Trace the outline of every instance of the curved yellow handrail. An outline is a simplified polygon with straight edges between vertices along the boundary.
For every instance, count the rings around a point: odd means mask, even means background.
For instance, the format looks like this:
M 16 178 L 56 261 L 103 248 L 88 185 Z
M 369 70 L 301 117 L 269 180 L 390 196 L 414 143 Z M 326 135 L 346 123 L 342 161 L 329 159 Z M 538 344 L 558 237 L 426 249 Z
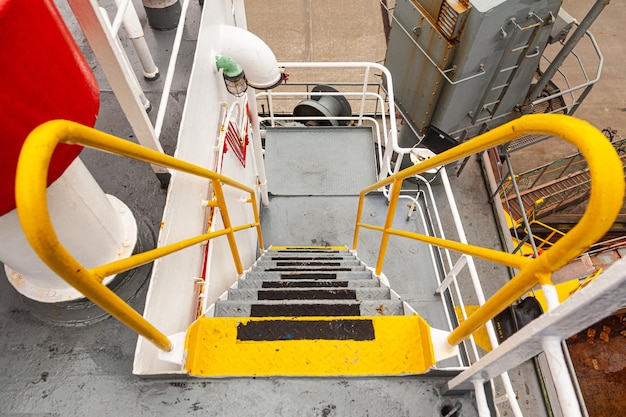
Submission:
M 548 114 L 536 115 L 527 115 L 496 128 L 419 164 L 401 171 L 362 190 L 360 194 L 353 245 L 353 250 L 357 247 L 359 227 L 383 231 L 376 273 L 381 273 L 387 243 L 390 235 L 400 235 L 510 266 L 518 268 L 520 272 L 465 321 L 451 333 L 447 341 L 454 346 L 459 343 L 537 284 L 551 284 L 552 273 L 558 270 L 585 251 L 608 231 L 619 213 L 623 202 L 625 185 L 622 164 L 613 147 L 600 131 L 588 123 L 570 116 Z M 535 259 L 520 257 L 494 250 L 392 229 L 393 218 L 402 181 L 407 178 L 510 141 L 526 134 L 546 135 L 560 137 L 576 146 L 587 161 L 591 178 L 591 193 L 587 209 L 578 224 L 549 249 Z M 368 192 L 393 184 L 386 221 L 383 227 L 361 223 L 364 198 Z
M 234 235 L 236 231 L 256 227 L 261 250 L 263 245 L 255 192 L 252 188 L 212 171 L 74 122 L 62 120 L 55 120 L 44 123 L 32 131 L 24 143 L 18 162 L 16 177 L 16 202 L 18 215 L 27 240 L 46 265 L 86 297 L 162 350 L 169 351 L 173 348 L 170 340 L 101 282 L 104 277 L 131 269 L 171 253 L 226 234 L 238 274 L 243 272 Z M 204 234 L 104 265 L 87 269 L 76 260 L 60 242 L 53 227 L 48 210 L 46 192 L 48 167 L 53 153 L 58 143 L 78 144 L 210 179 L 216 198 L 215 206 L 219 207 L 225 229 Z M 222 183 L 249 193 L 255 223 L 232 227 L 222 189 Z

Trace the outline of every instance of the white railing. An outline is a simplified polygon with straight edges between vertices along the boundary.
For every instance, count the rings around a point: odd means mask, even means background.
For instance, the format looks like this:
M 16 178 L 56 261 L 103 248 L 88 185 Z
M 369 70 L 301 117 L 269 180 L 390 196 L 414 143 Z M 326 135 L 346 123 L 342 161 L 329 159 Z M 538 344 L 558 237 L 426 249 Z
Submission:
M 448 313 L 448 306 L 457 311 L 455 307 L 459 307 L 462 317 L 456 317 L 457 322 L 466 320 L 468 316 L 462 290 L 457 278 L 465 270 L 469 275 L 474 294 L 480 306 L 485 303 L 485 297 L 473 257 L 461 254 L 454 262 L 449 249 L 443 249 L 443 256 L 438 260 L 444 271 L 444 280 L 436 270 L 436 275 L 438 284 L 437 293 L 441 294 L 441 298 L 451 331 L 454 327 Z M 429 181 L 419 175 L 415 177 L 425 186 L 426 191 L 419 190 L 414 198 L 407 196 L 400 196 L 413 200 L 412 208 L 417 207 L 423 220 L 425 230 L 433 230 L 434 237 L 446 238 L 434 195 Z M 439 174 L 454 224 L 454 229 L 458 236 L 458 241 L 462 243 L 468 243 L 466 236 L 445 167 L 441 167 Z M 496 404 L 506 401 L 510 405 L 512 413 L 517 417 L 523 417 L 509 374 L 505 371 L 499 375 L 505 393 L 500 398 L 496 399 Z M 467 353 L 468 346 L 471 351 L 471 355 L 467 354 L 468 359 L 472 365 L 479 361 L 481 357 L 478 352 L 477 345 L 472 335 L 464 344 Z M 486 325 L 489 341 L 494 349 L 498 346 L 498 341 L 493 324 L 490 320 Z M 420 197 L 424 199 L 425 205 L 427 211 L 426 216 L 422 211 L 419 202 Z M 444 304 L 449 299 L 444 296 L 446 291 L 450 292 L 451 307 Z M 484 392 L 483 384 L 478 384 L 475 389 Z M 431 222 L 431 227 L 427 228 L 425 223 L 427 217 Z M 433 248 L 429 246 L 432 254 Z
M 375 139 L 378 146 L 378 156 L 380 164 L 379 180 L 400 170 L 400 163 L 404 155 L 410 153 L 412 149 L 400 147 L 398 143 L 398 132 L 392 80 L 391 75 L 387 68 L 380 64 L 367 62 L 287 62 L 279 64 L 290 77 L 289 81 L 273 90 L 257 93 L 257 105 L 263 115 L 258 121 L 268 123 L 272 126 L 287 122 L 296 122 L 330 120 L 353 122 L 359 127 L 365 122 L 371 123 L 375 129 Z M 311 117 L 297 117 L 290 113 L 293 108 L 285 108 L 285 104 L 297 104 L 297 100 L 309 99 L 311 95 L 320 96 L 344 96 L 347 100 L 358 103 L 358 111 L 349 116 Z M 289 70 L 303 70 L 303 78 L 313 73 L 318 80 L 295 80 Z M 316 85 L 326 85 L 336 88 L 338 92 L 312 92 L 308 89 Z M 362 76 L 362 82 L 329 82 L 328 79 L 342 79 L 351 76 Z M 344 73 L 356 70 L 362 72 L 348 75 Z M 268 108 L 264 111 L 266 103 Z
M 146 79 L 155 79 L 159 73 L 146 44 L 137 14 L 131 1 L 127 0 L 115 0 L 117 10 L 112 24 L 105 9 L 101 7 L 97 0 L 68 0 L 68 3 L 89 43 L 137 139 L 140 144 L 156 151 L 164 152 L 159 140 L 166 111 L 185 23 L 189 0 L 181 0 L 182 4 L 180 19 L 178 24 L 156 119 L 153 126 L 146 112 L 151 106 L 145 96 L 135 73 L 121 44 L 118 34 L 119 29 L 123 25 L 132 41 L 142 66 L 143 74 Z M 151 166 L 157 175 L 170 173 L 167 169 L 157 166 Z
M 530 106 L 534 107 L 557 98 L 562 97 L 565 103 L 565 107 L 554 109 L 549 113 L 563 113 L 572 115 L 586 96 L 590 89 L 600 78 L 603 68 L 604 58 L 593 34 L 587 31 L 585 34 L 597 59 L 595 66 L 595 74 L 592 79 L 585 68 L 585 64 L 580 56 L 581 52 L 577 53 L 575 49 L 570 53 L 577 65 L 579 74 L 572 76 L 572 74 L 568 75 L 559 69 L 557 71 L 559 77 L 553 78 L 558 84 L 560 78 L 566 87 L 551 95 L 539 98 L 533 101 Z M 583 79 L 576 85 L 571 85 L 574 83 L 569 79 L 577 77 Z M 549 65 L 553 62 L 544 54 L 542 58 Z M 585 45 L 577 45 L 581 50 Z M 579 94 L 575 93 L 581 90 L 584 90 Z M 592 55 L 585 53 L 585 57 Z M 566 97 L 571 98 L 566 101 Z

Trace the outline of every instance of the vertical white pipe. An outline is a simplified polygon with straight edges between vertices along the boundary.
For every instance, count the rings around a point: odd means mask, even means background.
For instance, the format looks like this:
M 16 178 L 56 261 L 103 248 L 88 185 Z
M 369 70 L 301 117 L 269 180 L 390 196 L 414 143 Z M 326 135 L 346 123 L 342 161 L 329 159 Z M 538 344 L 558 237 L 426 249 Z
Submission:
M 441 168 L 441 177 L 452 214 L 453 220 L 459 234 L 459 241 L 462 243 L 468 243 L 450 184 L 445 166 Z M 506 395 L 512 408 L 513 413 L 517 417 L 522 417 L 523 415 L 516 398 L 508 373 L 506 372 L 500 375 L 505 389 Z M 485 304 L 485 298 L 475 266 L 473 258 L 470 256 L 467 257 L 467 265 L 479 305 Z M 492 321 L 488 321 L 485 325 L 489 339 L 494 350 L 498 345 L 498 341 Z
M 143 69 L 144 77 L 148 79 L 154 79 L 160 74 L 155 64 L 147 45 L 142 27 L 135 9 L 133 5 L 129 5 L 129 0 L 115 0 L 118 7 L 118 12 L 112 26 L 112 32 L 113 36 L 117 35 L 119 28 L 118 18 L 121 14 L 123 24 L 128 36 L 132 41 Z
M 365 99 L 367 91 L 369 77 L 370 67 L 366 65 L 365 70 L 363 88 L 362 92 L 362 96 L 360 106 L 358 122 L 358 126 L 362 125 L 364 111 L 365 103 Z
M 558 293 L 555 286 L 550 284 L 545 284 L 541 286 L 543 291 L 549 311 L 555 308 L 560 304 L 560 302 L 558 297 Z
M 486 396 L 484 388 L 483 382 L 479 380 L 471 380 L 474 387 L 476 403 L 479 416 L 482 417 L 490 417 L 491 415 Z
M 257 171 L 258 180 L 258 184 L 260 188 L 260 194 L 262 203 L 265 207 L 269 205 L 269 198 L 267 186 L 267 180 L 263 155 L 263 150 L 260 129 L 260 125 L 256 100 L 255 92 L 252 88 L 247 90 L 248 98 L 248 107 L 250 119 L 252 126 L 252 139 L 254 159 Z
M 111 26 L 111 32 L 112 36 L 116 36 L 118 33 L 123 21 L 125 17 L 126 9 L 127 11 L 130 1 L 131 0 L 116 0 L 117 12 Z
M 273 106 L 273 101 L 272 90 L 268 90 L 267 93 L 268 100 L 268 104 L 270 115 L 271 126 L 274 127 L 275 127 L 275 120 Z
M 564 415 L 568 417 L 579 417 L 582 415 L 576 393 L 572 383 L 570 374 L 561 349 L 561 341 L 559 337 L 552 336 L 541 339 L 541 345 L 544 351 L 552 377 L 557 394 L 559 403 Z
M 150 102 L 146 97 L 139 83 L 121 43 L 117 36 L 113 36 L 111 39 L 118 51 L 120 58 L 120 64 L 122 68 L 129 76 L 128 81 L 128 85 L 136 96 L 138 97 L 145 110 L 149 110 L 151 106 Z M 105 8 L 99 8 L 100 12 L 103 18 L 103 22 L 110 31 L 112 31 L 111 23 Z

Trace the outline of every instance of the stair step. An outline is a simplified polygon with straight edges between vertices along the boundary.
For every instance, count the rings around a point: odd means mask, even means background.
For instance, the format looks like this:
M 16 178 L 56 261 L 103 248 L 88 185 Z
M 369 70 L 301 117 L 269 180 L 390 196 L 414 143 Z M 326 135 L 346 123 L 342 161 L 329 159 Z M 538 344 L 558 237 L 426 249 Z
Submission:
M 301 300 L 293 301 L 259 300 L 252 302 L 228 301 L 220 301 L 215 304 L 215 317 L 291 317 L 314 316 L 365 316 L 388 315 L 403 315 L 403 305 L 401 301 L 393 300 L 366 300 L 362 301 L 350 300 Z
M 309 246 L 300 247 L 296 246 L 292 247 L 278 246 L 272 246 L 264 253 L 344 253 L 351 254 L 352 252 L 345 246 L 315 246 L 307 247 Z
M 299 266 L 295 267 L 291 266 L 280 266 L 254 267 L 253 270 L 266 271 L 270 272 L 293 271 L 304 271 L 337 272 L 360 271 L 364 271 L 367 269 L 362 265 L 360 266 Z
M 372 275 L 371 271 L 327 271 L 323 272 L 311 271 L 307 272 L 293 271 L 253 271 L 247 272 L 244 277 L 245 280 L 339 280 L 372 279 Z
M 265 257 L 265 256 L 258 259 L 257 263 L 262 262 L 292 262 L 290 263 L 306 262 L 359 262 L 356 264 L 361 264 L 357 258 L 351 256 L 333 257 L 328 256 L 326 257 L 313 257 L 309 256 L 293 257 L 276 256 L 272 257 Z
M 374 288 L 290 288 L 266 289 L 246 288 L 230 289 L 228 292 L 228 300 L 232 301 L 237 300 L 336 300 L 340 299 L 345 300 L 375 300 L 390 299 L 390 293 L 388 288 L 380 287 Z
M 435 363 L 433 348 L 430 339 L 430 326 L 417 315 L 409 316 L 341 317 L 301 317 L 288 319 L 248 318 L 214 318 L 200 317 L 188 330 L 185 349 L 187 351 L 185 368 L 190 375 L 210 377 L 247 376 L 347 376 L 419 374 L 427 372 Z
M 344 267 L 361 266 L 360 261 L 352 259 L 344 260 L 339 259 L 325 260 L 289 260 L 285 261 L 263 260 L 264 259 L 257 261 L 257 262 L 254 268 L 262 268 L 264 269 L 280 267 L 289 267 L 293 269 L 298 269 L 302 267 L 318 267 L 322 268 L 331 267 Z
M 242 289 L 245 288 L 317 288 L 321 287 L 344 288 L 377 287 L 381 286 L 379 280 L 375 279 L 363 279 L 341 280 L 310 280 L 306 279 L 298 280 L 267 280 L 267 281 L 260 279 L 241 279 L 238 283 L 238 288 Z
M 356 259 L 356 257 L 349 253 L 327 253 L 322 252 L 318 253 L 267 253 L 260 257 L 261 260 L 289 260 L 308 259 L 313 260 L 336 259 Z

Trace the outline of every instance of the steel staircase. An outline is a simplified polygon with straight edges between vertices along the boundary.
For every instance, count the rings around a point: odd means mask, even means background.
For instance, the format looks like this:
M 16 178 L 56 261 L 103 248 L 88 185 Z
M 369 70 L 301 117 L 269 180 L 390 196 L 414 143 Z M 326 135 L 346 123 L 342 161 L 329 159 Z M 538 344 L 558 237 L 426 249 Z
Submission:
M 396 375 L 425 373 L 435 362 L 429 325 L 378 278 L 351 252 L 344 247 L 272 247 L 261 256 L 250 270 L 202 317 L 193 324 L 187 332 L 185 368 L 190 375 L 219 377 L 234 376 L 284 376 Z
M 588 198 L 591 186 L 591 178 L 589 172 L 589 168 L 585 168 L 554 179 L 531 187 L 527 189 L 520 191 L 520 196 L 524 205 L 524 211 L 526 212 L 534 207 L 534 212 L 535 218 L 542 218 Z M 516 200 L 516 193 L 510 192 L 501 199 L 501 200 L 509 212 L 512 218 L 517 220 L 522 218 L 522 210 L 519 206 Z M 623 166 L 626 167 L 626 153 L 619 156 Z M 537 205 L 536 203 L 539 199 L 543 199 L 541 204 Z M 523 178 L 524 174 L 521 174 L 519 178 Z

